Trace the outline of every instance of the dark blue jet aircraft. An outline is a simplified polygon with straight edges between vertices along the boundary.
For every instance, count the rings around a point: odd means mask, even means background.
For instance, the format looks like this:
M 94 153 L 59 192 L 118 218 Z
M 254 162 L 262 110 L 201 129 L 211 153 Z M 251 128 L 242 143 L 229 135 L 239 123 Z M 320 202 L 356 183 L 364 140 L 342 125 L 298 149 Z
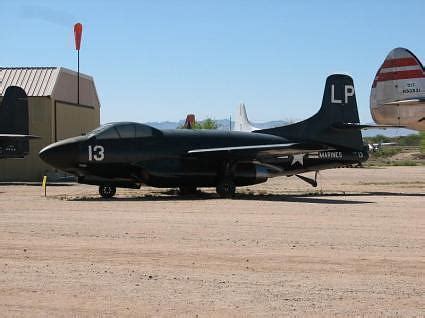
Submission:
M 40 157 L 46 162 L 56 168 L 77 176 L 79 183 L 98 185 L 101 197 L 110 198 L 116 193 L 116 187 L 138 188 L 143 184 L 156 187 L 179 187 L 182 194 L 195 193 L 198 187 L 216 187 L 217 193 L 222 197 L 232 197 L 237 186 L 245 186 L 264 182 L 270 177 L 295 175 L 314 186 L 318 185 L 316 180 L 298 174 L 312 171 L 360 164 L 368 158 L 368 149 L 363 143 L 361 134 L 353 81 L 350 76 L 337 74 L 327 77 L 322 105 L 318 113 L 306 120 L 285 126 L 249 132 L 183 130 L 159 130 L 143 124 L 125 122 L 106 124 L 83 136 L 67 139 L 50 145 L 40 151 Z

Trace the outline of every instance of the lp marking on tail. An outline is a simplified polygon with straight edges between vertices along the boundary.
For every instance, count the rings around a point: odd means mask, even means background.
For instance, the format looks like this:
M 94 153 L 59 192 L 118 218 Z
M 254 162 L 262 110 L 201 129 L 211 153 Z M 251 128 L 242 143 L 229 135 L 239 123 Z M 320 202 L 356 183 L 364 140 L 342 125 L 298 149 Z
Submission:
M 351 85 L 345 85 L 344 88 L 344 102 L 346 105 L 348 101 L 348 97 L 350 97 L 354 96 L 354 87 Z M 333 84 L 331 86 L 331 103 L 338 104 L 342 104 L 342 100 L 338 99 L 335 98 L 335 88 Z

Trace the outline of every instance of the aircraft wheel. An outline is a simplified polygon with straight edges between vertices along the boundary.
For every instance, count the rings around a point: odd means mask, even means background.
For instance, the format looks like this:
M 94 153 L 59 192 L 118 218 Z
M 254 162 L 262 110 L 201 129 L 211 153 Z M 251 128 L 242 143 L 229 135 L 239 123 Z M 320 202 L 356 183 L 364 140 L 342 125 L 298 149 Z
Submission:
M 216 189 L 217 194 L 222 198 L 231 198 L 234 196 L 236 189 L 236 188 L 235 184 L 233 180 L 229 178 L 226 178 L 222 180 L 217 184 Z
M 115 186 L 107 185 L 100 185 L 99 188 L 99 194 L 104 198 L 108 199 L 113 197 L 116 193 L 116 188 Z
M 179 194 L 182 195 L 187 195 L 196 194 L 197 192 L 197 187 L 195 186 L 180 186 L 179 189 Z

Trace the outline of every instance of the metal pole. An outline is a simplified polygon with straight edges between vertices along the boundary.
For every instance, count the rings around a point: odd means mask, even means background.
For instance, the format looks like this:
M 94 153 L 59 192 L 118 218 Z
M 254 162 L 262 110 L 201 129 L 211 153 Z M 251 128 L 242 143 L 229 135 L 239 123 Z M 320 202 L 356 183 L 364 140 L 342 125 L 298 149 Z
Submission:
M 80 87 L 79 83 L 80 75 L 80 56 L 79 52 L 80 52 L 78 49 L 77 54 L 78 58 L 76 59 L 78 59 L 77 74 L 77 104 L 79 104 L 79 93 Z

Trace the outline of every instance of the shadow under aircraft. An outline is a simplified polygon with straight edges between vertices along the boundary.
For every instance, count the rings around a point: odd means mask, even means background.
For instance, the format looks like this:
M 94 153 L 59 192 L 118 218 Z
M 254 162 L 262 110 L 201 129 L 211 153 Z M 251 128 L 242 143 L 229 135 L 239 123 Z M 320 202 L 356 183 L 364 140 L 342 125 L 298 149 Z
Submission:
M 44 161 L 56 168 L 77 176 L 79 183 L 98 185 L 100 195 L 106 199 L 115 195 L 117 187 L 138 188 L 143 184 L 155 187 L 178 187 L 181 194 L 196 193 L 197 187 L 215 187 L 220 197 L 228 198 L 234 196 L 236 187 L 261 183 L 272 177 L 283 176 L 296 176 L 316 187 L 316 178 L 312 179 L 299 174 L 307 172 L 361 164 L 368 159 L 368 147 L 363 144 L 353 81 L 350 76 L 337 74 L 327 77 L 322 105 L 318 113 L 306 120 L 285 126 L 248 132 L 179 129 L 175 130 L 159 130 L 143 124 L 127 122 L 112 123 L 104 125 L 85 135 L 64 140 L 50 145 L 41 150 L 39 154 Z
M 9 86 L 6 90 L 1 104 L 0 105 L 0 159 L 22 158 L 29 153 L 29 139 L 38 138 L 39 137 L 29 134 L 28 98 L 25 92 L 22 88 L 15 86 Z

